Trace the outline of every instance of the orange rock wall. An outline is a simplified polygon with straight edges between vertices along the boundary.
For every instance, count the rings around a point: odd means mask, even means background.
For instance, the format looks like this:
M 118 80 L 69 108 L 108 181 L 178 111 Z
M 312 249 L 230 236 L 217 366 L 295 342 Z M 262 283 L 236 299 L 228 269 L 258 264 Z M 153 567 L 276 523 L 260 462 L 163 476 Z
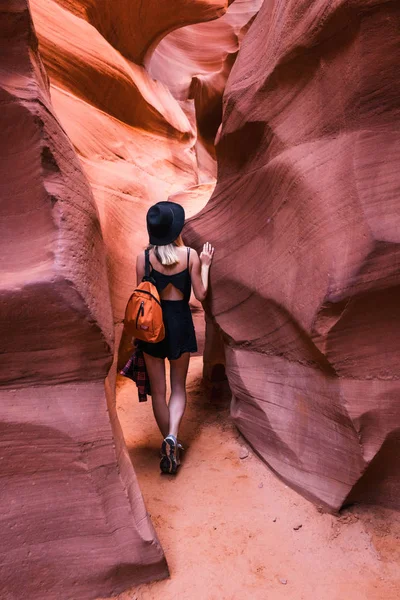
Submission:
M 245 29 L 260 5 L 260 0 L 241 0 L 230 7 L 228 0 L 182 0 L 172 3 L 106 0 L 100 3 L 89 0 L 31 0 L 32 13 L 40 45 L 40 51 L 51 82 L 51 97 L 57 115 L 76 149 L 91 186 L 98 209 L 107 252 L 109 281 L 115 323 L 121 321 L 127 300 L 135 283 L 134 258 L 147 242 L 145 215 L 150 205 L 177 193 L 189 216 L 195 214 L 207 201 L 215 183 L 215 156 L 212 142 L 202 143 L 198 136 L 194 99 L 182 101 L 177 91 L 189 90 L 195 74 L 204 72 L 206 62 L 209 76 L 219 78 L 219 100 L 229 71 L 223 64 L 227 54 L 232 65 Z M 214 41 L 205 59 L 200 45 L 192 46 L 194 39 L 210 41 L 209 27 L 214 33 Z M 173 64 L 164 45 L 154 50 L 163 36 L 167 48 L 173 47 L 179 64 Z M 222 25 L 207 22 L 223 15 Z M 217 121 L 221 117 L 217 106 Z
M 212 131 L 204 137 L 200 130 L 205 113 L 214 133 L 220 123 L 222 91 L 242 39 L 259 7 L 261 0 L 238 0 L 229 7 L 230 2 L 202 0 L 169 4 L 103 1 L 100 5 L 90 1 L 30 0 L 41 54 L 50 79 L 52 102 L 57 115 L 73 144 L 90 183 L 98 210 L 107 253 L 108 275 L 121 364 L 129 349 L 125 339 L 120 344 L 121 324 L 127 300 L 136 282 L 135 257 L 147 244 L 145 216 L 150 204 L 170 197 L 184 205 L 188 217 L 194 214 L 207 202 L 215 185 L 216 165 Z M 204 330 L 202 311 L 198 302 L 193 299 L 200 350 L 203 344 Z M 200 75 L 204 80 L 202 99 L 190 91 Z M 154 51 L 161 34 L 167 36 Z M 171 48 L 177 63 L 170 60 Z
M 0 338 L 1 367 L 0 380 L 0 428 L 1 482 L 0 507 L 2 522 L 0 549 L 0 598 L 58 599 L 68 594 L 81 599 L 110 594 L 139 582 L 166 576 L 168 572 L 163 554 L 147 514 L 114 411 L 112 390 L 106 395 L 104 381 L 112 361 L 114 334 L 106 266 L 106 254 L 93 195 L 73 148 L 54 113 L 49 94 L 47 76 L 37 51 L 37 42 L 26 0 L 4 0 L 0 5 L 0 115 L 1 245 Z
M 266 0 L 244 41 L 225 90 L 223 123 L 217 146 L 218 182 L 211 200 L 186 228 L 188 238 L 199 245 L 207 236 L 215 246 L 210 313 L 223 333 L 227 374 L 233 394 L 232 415 L 239 428 L 268 465 L 289 484 L 319 504 L 338 510 L 345 502 L 364 501 L 400 508 L 400 389 L 399 385 L 400 319 L 400 208 L 398 159 L 400 146 L 399 53 L 400 8 L 398 3 L 379 0 L 308 3 L 304 0 Z M 209 373 L 215 361 L 213 347 L 207 344 L 206 364 Z
M 230 9 L 228 1 L 200 0 L 170 4 L 156 2 L 37 0 L 5 0 L 0 3 L 0 90 L 1 112 L 0 171 L 2 178 L 2 243 L 1 346 L 3 367 L 0 376 L 2 447 L 4 487 L 0 501 L 6 532 L 1 542 L 0 597 L 59 598 L 67 591 L 82 599 L 111 594 L 141 582 L 166 576 L 169 571 L 145 509 L 118 422 L 115 404 L 115 365 L 103 385 L 121 334 L 120 322 L 135 280 L 134 257 L 146 243 L 145 216 L 149 204 L 171 196 L 183 204 L 189 217 L 206 203 L 215 185 L 215 156 L 212 136 L 220 123 L 222 91 L 244 34 L 261 1 L 239 0 Z M 162 50 L 152 63 L 153 50 L 165 34 L 167 44 L 180 46 L 180 69 L 174 66 L 167 81 L 150 70 L 163 59 Z M 214 41 L 205 62 L 201 52 L 195 57 L 185 30 L 172 31 L 192 23 L 191 39 L 206 31 L 210 21 L 226 14 L 226 20 L 214 29 Z M 207 75 L 200 102 L 191 90 L 199 73 Z M 178 98 L 171 74 L 184 79 L 185 99 Z M 208 110 L 212 134 L 198 133 Z

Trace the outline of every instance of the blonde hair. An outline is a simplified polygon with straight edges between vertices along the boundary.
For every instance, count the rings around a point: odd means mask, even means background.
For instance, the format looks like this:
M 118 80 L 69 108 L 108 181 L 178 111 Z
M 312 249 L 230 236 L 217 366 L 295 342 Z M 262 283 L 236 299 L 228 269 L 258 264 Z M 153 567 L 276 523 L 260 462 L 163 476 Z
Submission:
M 167 266 L 173 266 L 179 263 L 179 259 L 178 254 L 176 248 L 185 245 L 180 234 L 179 237 L 173 242 L 169 244 L 159 246 L 150 244 L 148 247 L 149 249 L 153 249 L 157 259 L 162 265 Z

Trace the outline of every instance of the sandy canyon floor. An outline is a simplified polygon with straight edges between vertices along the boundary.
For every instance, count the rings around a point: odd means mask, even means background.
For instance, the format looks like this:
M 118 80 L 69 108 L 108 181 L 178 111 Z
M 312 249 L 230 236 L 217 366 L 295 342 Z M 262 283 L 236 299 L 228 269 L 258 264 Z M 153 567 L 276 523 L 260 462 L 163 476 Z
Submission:
M 135 385 L 122 377 L 118 381 L 118 412 L 131 456 L 148 509 L 169 563 L 171 578 L 120 594 L 117 600 L 310 600 L 398 600 L 400 596 L 400 515 L 384 509 L 372 507 L 352 507 L 339 516 L 324 514 L 281 482 L 252 452 L 229 419 L 229 399 L 220 394 L 213 398 L 203 389 L 201 381 L 202 358 L 193 357 L 190 366 L 188 405 L 181 436 L 187 448 L 179 474 L 175 477 L 160 475 L 158 466 L 160 438 L 152 416 L 151 403 L 138 404 Z

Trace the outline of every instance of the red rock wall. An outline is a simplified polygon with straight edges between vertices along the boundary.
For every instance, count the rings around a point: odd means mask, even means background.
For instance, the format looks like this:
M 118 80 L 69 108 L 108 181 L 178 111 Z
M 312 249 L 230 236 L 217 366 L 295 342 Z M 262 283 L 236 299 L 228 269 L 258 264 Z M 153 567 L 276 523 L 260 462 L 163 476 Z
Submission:
M 239 0 L 228 10 L 229 0 L 199 0 L 174 3 L 74 0 L 30 0 L 30 4 L 46 72 L 37 53 L 37 43 L 26 0 L 5 0 L 0 3 L 0 100 L 3 107 L 0 164 L 4 193 L 1 208 L 4 225 L 2 232 L 2 365 L 0 394 L 5 400 L 0 415 L 5 482 L 0 503 L 7 529 L 1 545 L 0 597 L 59 598 L 68 590 L 81 599 L 112 593 L 138 583 L 168 575 L 166 563 L 142 501 L 117 418 L 115 399 L 115 365 L 103 386 L 113 355 L 113 335 L 118 347 L 125 304 L 135 282 L 134 257 L 147 240 L 143 221 L 149 204 L 172 195 L 185 206 L 188 215 L 195 214 L 208 199 L 215 185 L 215 161 L 212 134 L 201 140 L 197 127 L 207 125 L 206 113 L 215 131 L 219 124 L 222 90 L 244 34 L 261 0 Z M 171 33 L 181 55 L 180 67 L 173 70 L 177 78 L 184 78 L 185 99 L 177 97 L 174 81 L 155 81 L 151 73 L 153 50 L 163 35 L 185 25 L 215 19 L 226 13 L 226 20 L 214 28 L 214 40 L 205 60 L 199 47 L 195 53 L 189 44 L 201 31 Z M 204 75 L 199 102 L 189 92 L 199 72 Z M 164 55 L 161 48 L 156 59 L 159 68 Z M 206 22 L 205 39 L 210 40 Z
M 224 85 L 244 35 L 262 0 L 237 0 L 228 8 L 229 2 L 202 0 L 164 4 L 131 2 L 102 2 L 100 6 L 88 1 L 31 0 L 34 22 L 38 34 L 41 54 L 50 77 L 52 100 L 56 113 L 72 142 L 91 185 L 99 213 L 106 248 L 111 298 L 121 365 L 129 352 L 129 345 L 123 337 L 120 345 L 121 324 L 127 301 L 135 284 L 134 258 L 146 245 L 145 213 L 152 203 L 170 197 L 182 203 L 188 216 L 195 214 L 207 202 L 215 185 L 216 165 L 213 140 L 200 134 L 198 124 L 206 122 L 201 116 L 205 111 L 215 131 L 221 120 L 221 98 Z M 200 351 L 203 345 L 204 331 L 203 310 L 194 298 L 191 305 L 194 310 Z M 201 75 L 202 90 L 213 90 L 199 101 L 189 98 L 192 84 Z M 153 51 L 161 33 L 167 37 Z M 184 27 L 187 23 L 214 20 Z
M 55 115 L 49 98 L 47 77 L 37 52 L 37 42 L 26 0 L 3 0 L 0 4 L 0 179 L 1 249 L 0 336 L 1 369 L 0 378 L 0 424 L 1 486 L 0 597 L 54 600 L 68 595 L 81 599 L 116 592 L 139 582 L 166 576 L 168 572 L 162 551 L 148 517 L 115 415 L 112 392 L 108 391 L 110 411 L 108 415 L 104 381 L 111 363 L 113 350 L 113 325 L 103 241 L 97 212 L 91 190 L 73 149 Z
M 212 271 L 212 294 L 210 312 L 223 332 L 227 373 L 233 395 L 232 414 L 237 425 L 263 459 L 286 482 L 317 503 L 338 510 L 345 502 L 366 501 L 400 508 L 400 396 L 399 373 L 400 332 L 400 206 L 399 183 L 400 133 L 399 54 L 400 4 L 381 0 L 345 1 L 265 0 L 233 67 L 225 93 L 223 122 L 217 148 L 219 181 L 210 202 L 186 229 L 186 234 L 199 244 L 208 237 L 217 249 Z M 209 370 L 213 363 L 213 348 L 209 348 L 206 360 Z
M 105 0 L 100 3 L 89 0 L 31 0 L 32 13 L 38 35 L 41 55 L 50 78 L 52 100 L 56 113 L 72 142 L 93 190 L 107 249 L 108 270 L 114 319 L 118 324 L 123 317 L 127 300 L 135 283 L 134 257 L 147 243 L 145 216 L 149 205 L 178 193 L 189 217 L 196 213 L 207 201 L 215 183 L 215 160 L 212 144 L 199 148 L 194 99 L 183 101 L 177 91 L 189 90 L 194 74 L 207 71 L 210 78 L 217 76 L 227 54 L 235 56 L 245 28 L 257 10 L 260 0 L 240 0 L 238 10 L 226 0 L 180 0 L 176 2 Z M 199 39 L 210 26 L 214 32 L 214 41 L 204 62 L 202 44 L 192 47 L 193 39 Z M 168 51 L 173 46 L 178 63 L 171 68 Z M 219 77 L 221 87 L 230 71 L 225 67 Z M 218 26 L 220 19 L 214 23 L 203 23 L 222 16 L 225 20 Z M 153 55 L 153 50 L 162 36 L 166 36 L 162 43 Z

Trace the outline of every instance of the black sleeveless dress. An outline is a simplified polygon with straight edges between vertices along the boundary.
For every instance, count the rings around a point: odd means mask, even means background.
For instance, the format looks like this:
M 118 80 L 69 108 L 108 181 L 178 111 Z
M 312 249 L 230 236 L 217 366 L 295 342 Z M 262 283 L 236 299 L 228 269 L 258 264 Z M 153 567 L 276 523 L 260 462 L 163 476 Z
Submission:
M 170 275 L 166 275 L 154 269 L 150 262 L 151 271 L 150 275 L 153 279 L 160 294 L 167 286 L 170 283 L 184 294 L 183 300 L 167 300 L 161 299 L 161 303 L 165 330 L 165 338 L 161 342 L 155 343 L 150 343 L 141 341 L 137 344 L 142 351 L 154 357 L 172 360 L 176 360 L 185 352 L 197 352 L 197 344 L 191 311 L 189 306 L 189 302 L 191 291 L 191 280 L 189 267 L 190 248 L 187 249 L 187 267 L 183 271 Z

